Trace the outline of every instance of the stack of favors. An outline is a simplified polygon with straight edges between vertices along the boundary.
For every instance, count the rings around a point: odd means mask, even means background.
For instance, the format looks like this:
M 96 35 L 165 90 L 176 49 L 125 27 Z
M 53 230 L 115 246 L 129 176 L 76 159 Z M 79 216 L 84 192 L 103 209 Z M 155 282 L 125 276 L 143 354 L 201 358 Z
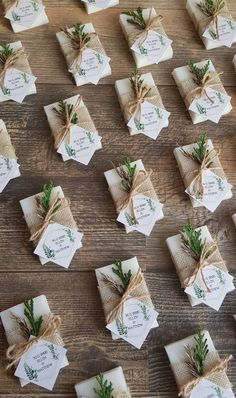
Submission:
M 9 135 L 4 121 L 0 118 L 0 193 L 2 192 L 9 182 L 10 180 L 20 176 L 20 172 L 19 168 L 20 166 L 17 161 L 17 159 L 13 145 L 12 146 L 10 135 Z
M 49 23 L 48 18 L 45 11 L 45 7 L 43 4 L 42 0 L 17 0 L 19 1 L 13 0 L 2 0 L 3 5 L 5 13 L 5 17 L 10 21 L 13 31 L 16 33 L 20 32 L 43 25 Z
M 35 247 L 34 254 L 38 255 L 42 265 L 52 262 L 65 268 L 68 268 L 77 250 L 82 247 L 82 241 L 83 234 L 78 231 L 76 223 L 71 212 L 69 199 L 65 197 L 61 187 L 59 186 L 54 187 L 54 183 L 50 181 L 43 186 L 43 192 L 29 197 L 20 201 L 20 203 L 24 216 L 26 222 L 31 234 L 30 239 Z
M 56 151 L 61 154 L 63 161 L 66 161 L 72 159 L 87 166 L 96 151 L 97 150 L 102 148 L 101 142 L 101 138 L 98 133 L 86 106 L 83 101 L 81 95 L 77 95 L 46 106 L 44 108 L 54 139 L 55 147 Z
M 163 206 L 158 199 L 151 180 L 152 171 L 147 172 L 141 160 L 139 160 L 132 162 L 126 157 L 121 165 L 104 173 L 106 180 L 108 184 L 110 193 L 116 206 L 118 216 L 117 220 L 124 225 L 127 233 L 137 231 L 147 236 L 149 236 L 157 221 L 162 219 L 164 215 L 162 210 Z
M 221 73 L 217 73 L 211 60 L 205 60 L 207 61 L 196 62 L 190 61 L 188 65 L 174 69 L 172 74 L 181 96 L 182 97 L 191 117 L 193 124 L 195 124 L 209 120 L 215 123 L 218 123 L 222 116 L 227 114 L 232 110 L 231 101 L 231 97 L 227 95 L 220 78 Z
M 115 87 L 121 108 L 123 112 L 125 121 L 129 129 L 130 135 L 143 134 L 153 139 L 157 138 L 163 128 L 168 127 L 170 114 L 164 107 L 161 96 L 153 78 L 151 73 L 141 74 L 136 68 L 131 77 L 125 79 L 119 80 L 115 82 Z
M 157 322 L 158 312 L 154 310 L 154 306 L 143 274 L 139 265 L 136 257 L 124 261 L 116 260 L 113 264 L 96 269 L 96 276 L 99 290 L 103 306 L 106 322 L 106 328 L 111 331 L 113 340 L 121 338 L 140 350 L 150 330 L 159 326 Z
M 183 289 L 187 295 L 192 307 L 200 304 L 204 304 L 218 311 L 222 304 L 227 293 L 232 292 L 235 288 L 233 282 L 233 277 L 230 275 L 225 262 L 222 257 L 217 244 L 208 230 L 207 226 L 196 228 L 190 222 L 181 230 L 179 234 L 168 238 L 166 242 L 173 261 Z
M 73 75 L 76 86 L 79 86 L 90 83 L 97 84 L 101 78 L 111 75 L 110 59 L 107 55 L 97 34 L 96 33 L 92 23 L 83 24 L 79 22 L 72 27 L 66 27 L 56 34 L 60 46 L 66 60 L 69 72 Z
M 36 88 L 35 84 L 36 78 L 32 73 L 27 57 L 27 55 L 20 41 L 10 43 L 3 43 L 0 47 L 0 102 L 11 100 L 22 103 L 26 96 L 36 93 Z
M 236 41 L 236 23 L 233 18 L 228 8 L 226 0 L 187 0 L 186 8 L 192 20 L 195 27 L 207 50 L 217 48 L 223 46 L 231 47 Z
M 119 0 L 82 0 L 82 2 L 84 2 L 85 7 L 88 14 L 91 14 L 108 8 L 113 7 L 119 4 Z
M 159 63 L 170 59 L 173 57 L 172 42 L 166 34 L 162 24 L 162 16 L 158 15 L 153 7 L 151 8 L 143 9 L 139 7 L 135 10 L 121 13 L 120 18 L 120 24 L 135 61 L 137 68 L 141 68 L 150 65 Z
M 52 314 L 45 296 L 42 295 L 31 299 L 26 300 L 22 303 L 1 312 L 0 314 L 9 348 L 6 353 L 6 357 L 8 364 L 6 370 L 14 368 L 14 375 L 19 378 L 20 383 L 22 387 L 32 383 L 51 391 L 53 388 L 59 374 L 60 370 L 69 364 L 66 355 L 67 350 L 64 348 L 64 344 L 60 333 L 61 317 Z

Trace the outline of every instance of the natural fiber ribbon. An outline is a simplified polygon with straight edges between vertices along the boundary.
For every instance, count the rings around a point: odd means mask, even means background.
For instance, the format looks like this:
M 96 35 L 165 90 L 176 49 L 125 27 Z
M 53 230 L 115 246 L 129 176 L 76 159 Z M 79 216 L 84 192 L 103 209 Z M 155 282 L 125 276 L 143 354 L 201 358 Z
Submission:
M 11 159 L 17 159 L 13 145 L 11 144 L 11 140 L 7 130 L 3 129 L 0 129 L 0 155 L 6 158 Z
M 118 296 L 115 292 L 111 291 L 106 285 L 100 285 L 99 289 L 100 291 L 104 307 L 104 310 L 107 324 L 111 323 L 117 318 L 122 320 L 123 316 L 124 306 L 127 301 L 131 299 L 136 299 L 153 308 L 153 306 L 147 286 L 143 275 L 141 269 L 132 277 L 126 290 L 122 297 Z
M 226 0 L 225 1 L 225 5 L 222 9 L 218 11 L 212 16 L 207 16 L 202 12 L 203 15 L 201 19 L 196 20 L 196 23 L 199 35 L 202 36 L 206 29 L 212 24 L 215 26 L 215 30 L 218 37 L 219 36 L 218 25 L 218 17 L 221 16 L 231 20 L 233 20 L 233 19 L 226 4 Z
M 230 384 L 226 375 L 226 372 L 228 367 L 229 361 L 233 358 L 231 354 L 223 359 L 218 359 L 212 363 L 204 373 L 203 375 L 193 379 L 187 382 L 182 386 L 178 395 L 178 396 L 189 397 L 192 391 L 203 381 L 207 379 L 221 386 L 223 384 L 228 386 L 224 388 L 231 388 L 227 385 Z M 217 355 L 218 357 L 218 352 Z
M 4 64 L 3 65 L 0 61 L 0 87 L 3 87 L 4 83 L 5 73 L 6 75 L 7 70 L 14 67 L 15 69 L 31 74 L 31 70 L 28 63 L 27 58 L 27 56 L 23 47 L 22 47 L 12 51 L 14 52 L 9 56 Z
M 21 0 L 2 0 L 3 8 L 4 6 L 5 13 L 14 6 L 18 6 L 18 5 L 20 1 Z M 36 3 L 41 4 L 42 4 L 42 0 L 34 0 Z
M 7 350 L 6 355 L 6 357 L 9 363 L 6 368 L 7 370 L 9 369 L 17 363 L 25 353 L 39 342 L 45 339 L 45 340 L 49 339 L 51 341 L 55 335 L 59 333 L 59 329 L 61 324 L 61 317 L 52 315 L 48 320 L 46 327 L 42 334 L 38 336 L 33 339 L 26 342 L 22 342 L 15 344 L 11 345 Z

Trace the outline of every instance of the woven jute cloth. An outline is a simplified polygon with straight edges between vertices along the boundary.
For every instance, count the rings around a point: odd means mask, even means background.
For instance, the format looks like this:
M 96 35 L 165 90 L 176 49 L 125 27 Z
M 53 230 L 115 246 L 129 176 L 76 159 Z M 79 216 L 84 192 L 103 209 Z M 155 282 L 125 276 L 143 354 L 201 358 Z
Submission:
M 12 7 L 16 5 L 19 5 L 17 4 L 21 1 L 19 0 L 2 0 L 2 2 L 5 12 L 6 12 Z M 42 0 L 34 0 L 36 3 L 41 4 L 42 4 Z
M 171 367 L 175 376 L 176 381 L 179 388 L 179 390 L 193 379 L 185 362 L 180 362 L 178 363 L 171 364 Z M 218 372 L 210 376 L 208 380 L 223 388 L 227 389 L 231 388 L 231 384 L 229 380 L 225 371 L 221 372 Z M 220 358 L 218 352 L 215 350 L 209 352 L 206 359 L 204 367 L 204 373 L 206 373 L 212 369 L 219 361 L 220 363 Z M 184 398 L 189 398 L 189 395 L 184 395 Z
M 231 14 L 230 13 L 225 0 L 225 5 L 215 17 L 209 17 L 203 14 L 202 12 L 202 16 L 201 19 L 196 20 L 197 29 L 200 36 L 200 38 L 212 22 L 215 26 L 215 22 L 219 15 L 220 16 L 221 16 L 231 20 L 233 19 Z
M 0 155 L 6 158 L 11 159 L 17 159 L 14 148 L 12 145 L 10 137 L 6 129 L 0 129 Z

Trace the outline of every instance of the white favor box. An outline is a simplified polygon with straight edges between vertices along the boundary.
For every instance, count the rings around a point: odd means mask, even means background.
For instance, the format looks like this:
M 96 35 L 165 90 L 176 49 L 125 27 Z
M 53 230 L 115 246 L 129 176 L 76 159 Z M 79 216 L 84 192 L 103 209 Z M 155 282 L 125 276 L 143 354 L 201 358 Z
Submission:
M 188 12 L 196 29 L 198 29 L 198 24 L 202 19 L 207 18 L 197 5 L 201 2 L 198 0 L 187 0 L 186 7 L 186 9 Z M 202 36 L 201 38 L 204 44 L 206 49 L 208 50 L 220 47 L 223 45 L 218 41 L 208 39 Z M 235 39 L 234 44 L 236 41 Z
M 189 66 L 187 65 L 185 66 L 174 69 L 172 73 L 174 79 L 180 93 L 180 94 L 184 100 L 184 93 L 181 84 L 183 82 L 191 79 L 195 76 L 190 72 Z M 192 111 L 188 110 L 189 113 L 192 120 L 193 124 L 195 124 L 206 121 L 207 119 L 208 118 L 202 115 L 199 115 Z M 232 109 L 232 107 L 230 103 L 229 103 L 222 114 L 222 116 L 228 114 Z M 209 60 L 210 62 L 209 67 L 209 71 L 212 72 L 216 72 L 215 68 L 211 60 Z M 203 61 L 196 63 L 195 63 L 197 67 L 201 67 L 200 68 L 204 66 L 208 60 L 204 61 Z M 186 106 L 188 105 L 187 103 Z
M 21 41 L 16 41 L 18 42 L 9 43 L 11 47 L 13 50 L 17 50 L 23 47 Z M 24 61 L 25 65 L 28 65 L 25 67 L 25 71 L 29 74 L 32 74 L 32 72 L 27 58 L 25 57 L 24 56 Z M 33 94 L 34 94 L 38 91 L 36 91 L 36 87 L 34 83 L 30 86 L 30 89 L 27 94 L 27 96 Z M 4 102 L 9 100 L 10 99 L 6 99 L 4 95 L 0 92 L 0 102 Z M 0 46 L 0 51 L 2 48 L 2 46 Z M 14 68 L 14 65 L 13 66 Z
M 73 61 L 73 58 L 69 57 L 67 57 L 67 53 L 64 49 L 69 46 L 70 43 L 68 39 L 63 32 L 59 32 L 55 34 L 57 35 L 56 36 L 67 63 L 68 69 Z M 87 78 L 79 75 L 79 73 L 72 74 L 74 75 L 73 76 L 77 87 L 83 85 L 87 84 L 91 84 L 90 83 Z M 94 27 L 92 23 L 86 23 L 88 24 L 84 24 L 84 33 L 96 33 Z M 111 68 L 109 63 L 106 68 L 104 70 L 102 74 L 101 78 L 111 75 Z M 73 31 L 73 27 L 68 29 L 69 33 Z
M 2 129 L 3 132 L 7 132 L 7 129 L 5 124 L 3 120 L 1 118 L 0 121 L 0 133 Z M 12 178 L 11 176 L 11 179 L 19 177 L 21 175 L 19 167 L 18 167 L 15 172 L 13 176 Z M 10 137 L 9 135 L 9 146 L 11 142 Z M 0 149 L 0 155 L 1 153 L 1 147 Z
M 114 7 L 115 6 L 119 4 L 119 0 L 110 0 L 109 4 L 104 8 L 98 7 L 91 4 L 85 3 L 84 3 L 87 13 L 90 14 L 104 10 L 108 8 Z
M 128 386 L 127 386 L 123 372 L 122 367 L 118 367 L 106 372 L 104 372 L 104 378 L 108 381 L 108 385 L 111 381 L 113 389 L 113 394 L 116 394 L 120 392 L 128 392 Z M 98 388 L 98 381 L 97 383 L 96 377 L 93 377 L 89 379 L 79 383 L 75 385 L 75 387 L 76 393 L 78 398 L 84 397 L 91 398 L 97 398 L 97 394 L 94 392 L 94 388 Z
M 182 160 L 186 160 L 183 154 L 181 152 L 181 148 L 185 150 L 187 153 L 191 153 L 196 146 L 196 143 L 188 145 L 182 147 L 178 147 L 174 149 L 174 155 L 177 162 L 180 173 L 183 180 L 184 182 L 184 174 L 182 168 Z M 198 207 L 202 207 L 202 205 L 192 197 L 188 195 L 192 205 L 194 208 Z M 213 142 L 209 139 L 208 138 L 207 143 L 207 144 L 209 151 L 213 149 L 214 149 Z M 233 194 L 231 189 L 224 199 L 225 200 L 232 198 Z M 218 157 L 216 158 L 221 166 L 220 161 Z M 185 185 L 185 189 L 189 187 Z M 187 160 L 190 161 L 188 158 Z M 194 178 L 194 174 L 193 177 L 191 178 Z M 194 160 L 193 163 L 195 163 Z
M 43 107 L 46 114 L 49 125 L 51 129 L 51 131 L 58 129 L 58 131 L 62 128 L 62 124 L 59 117 L 55 114 L 54 108 L 57 108 L 58 104 L 58 101 L 54 103 Z M 64 100 L 64 102 L 65 100 L 68 104 L 75 105 L 79 97 L 79 95 L 75 95 Z M 87 108 L 83 101 L 81 97 L 80 107 L 85 107 Z M 101 142 L 99 142 L 96 149 L 97 150 L 102 148 L 102 146 Z M 70 159 L 68 156 L 62 155 L 63 161 Z M 98 135 L 95 125 L 93 124 L 94 128 L 93 132 Z M 91 122 L 93 123 L 93 121 L 91 117 Z M 79 126 L 79 121 L 78 124 Z
M 119 277 L 112 271 L 112 267 L 116 264 L 113 264 L 99 268 L 95 270 L 97 280 L 99 288 L 103 286 L 101 273 L 105 274 L 111 277 L 117 282 L 119 283 L 120 281 Z M 123 271 L 127 273 L 130 269 L 133 276 L 134 275 L 139 271 L 140 267 L 138 263 L 137 257 L 133 257 L 133 258 L 123 261 L 122 260 L 122 265 Z M 120 336 L 117 335 L 112 332 L 111 331 L 112 339 L 115 340 L 120 339 Z M 152 328 L 154 328 L 158 327 L 158 323 L 157 320 L 155 320 Z M 101 298 L 102 300 L 102 295 Z
M 133 91 L 132 86 L 132 85 L 129 78 L 118 80 L 115 83 L 115 87 L 119 102 L 121 109 L 124 110 L 125 105 L 129 102 L 128 93 Z M 156 87 L 154 80 L 151 73 L 150 72 L 148 73 L 142 74 L 141 77 L 144 81 L 144 82 L 148 87 L 152 87 L 154 86 Z M 129 130 L 131 136 L 133 135 L 140 134 L 140 131 L 136 131 L 131 128 L 127 126 Z M 162 127 L 168 127 L 169 123 L 169 120 L 167 119 L 164 126 Z M 159 106 L 165 109 L 163 103 Z M 129 120 L 125 120 L 127 124 Z M 148 97 L 146 97 L 147 102 L 148 101 Z M 127 94 L 127 97 L 124 96 Z
M 12 21 L 9 20 L 10 23 L 14 32 L 17 33 L 34 28 L 49 23 L 49 21 L 44 8 L 32 25 L 29 27 L 24 26 L 19 23 Z
M 141 68 L 153 64 L 153 62 L 149 60 L 146 56 L 139 54 L 132 50 L 131 51 L 137 67 L 137 68 Z M 130 30 L 130 25 L 132 25 L 126 21 L 131 18 L 125 14 L 121 14 L 120 17 L 120 24 L 125 37 L 127 41 L 128 39 L 128 34 Z M 143 16 L 146 21 L 148 21 L 149 17 L 153 18 L 157 16 L 157 14 L 154 8 L 153 7 L 151 8 L 143 9 Z M 173 50 L 171 46 L 166 50 L 166 51 L 161 58 L 159 62 L 162 62 L 171 59 L 173 56 Z
M 110 188 L 120 183 L 121 181 L 121 179 L 116 170 L 117 169 L 112 169 L 110 170 L 105 172 L 104 175 L 106 180 L 109 187 Z M 145 170 L 142 160 L 138 160 L 136 161 L 131 163 L 131 166 L 134 166 L 136 163 L 136 172 L 143 170 Z M 127 234 L 128 233 L 133 231 L 131 227 L 129 226 L 124 226 Z M 162 210 L 159 214 L 157 221 L 161 220 L 164 216 L 163 211 Z M 115 202 L 116 198 L 113 196 L 112 197 L 115 204 Z M 158 200 L 157 196 L 156 199 L 157 200 Z M 112 196 L 112 191 L 111 194 Z
M 236 55 L 234 55 L 233 60 L 233 64 L 236 72 Z
M 166 239 L 166 241 L 171 257 L 176 269 L 177 274 L 178 274 L 178 270 L 177 265 L 175 262 L 175 257 L 179 251 L 181 251 L 182 244 L 181 235 L 179 234 L 174 236 L 173 236 Z M 211 235 L 207 226 L 203 226 L 195 229 L 197 230 L 201 230 L 201 236 L 202 242 L 206 241 L 207 243 L 211 243 L 215 242 Z M 190 295 L 187 294 L 191 306 L 195 306 L 201 304 L 203 303 Z M 229 291 L 233 291 L 235 288 L 233 282 L 231 284 L 231 290 Z
M 236 214 L 233 214 L 232 217 L 233 221 L 236 227 Z

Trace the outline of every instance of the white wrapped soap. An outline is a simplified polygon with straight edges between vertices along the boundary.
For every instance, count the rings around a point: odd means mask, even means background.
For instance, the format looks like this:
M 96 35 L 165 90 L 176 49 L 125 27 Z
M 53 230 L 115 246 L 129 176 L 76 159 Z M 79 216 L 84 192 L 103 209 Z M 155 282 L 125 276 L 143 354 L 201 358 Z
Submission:
M 119 0 L 95 0 L 92 2 L 88 0 L 82 0 L 84 3 L 87 13 L 90 14 L 98 12 L 115 6 L 119 4 Z

